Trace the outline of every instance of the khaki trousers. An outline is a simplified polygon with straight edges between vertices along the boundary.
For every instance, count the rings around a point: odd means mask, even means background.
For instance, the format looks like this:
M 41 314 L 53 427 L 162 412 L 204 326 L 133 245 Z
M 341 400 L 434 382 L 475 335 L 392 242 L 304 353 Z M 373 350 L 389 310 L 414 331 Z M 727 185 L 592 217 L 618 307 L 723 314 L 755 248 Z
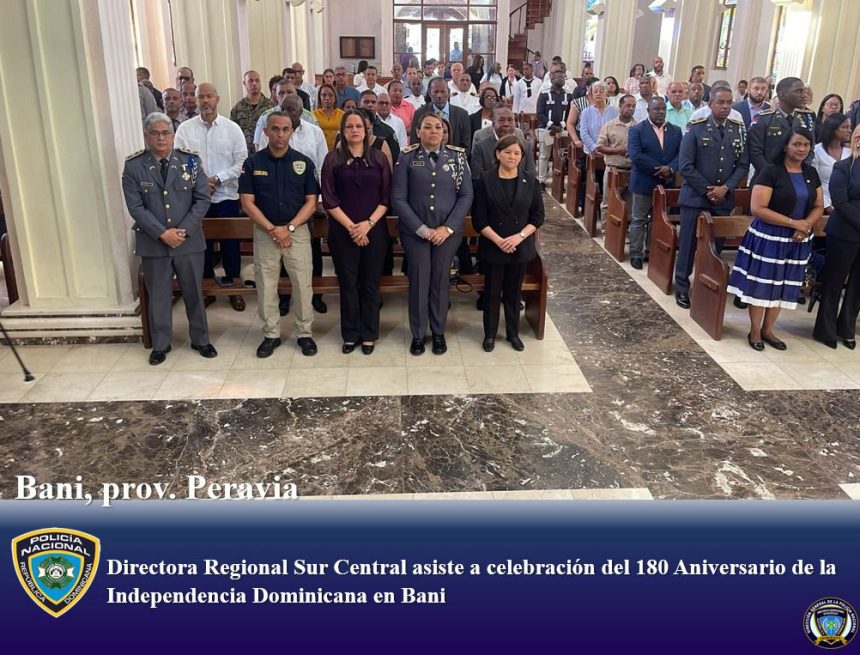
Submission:
M 312 256 L 310 242 L 310 233 L 307 225 L 301 225 L 292 235 L 292 245 L 288 248 L 280 248 L 265 230 L 255 226 L 254 237 L 254 267 L 258 301 L 258 313 L 264 324 L 263 328 L 264 336 L 268 338 L 281 338 L 278 287 L 282 259 L 292 285 L 292 300 L 295 316 L 295 338 L 310 337 L 314 316 L 312 305 Z

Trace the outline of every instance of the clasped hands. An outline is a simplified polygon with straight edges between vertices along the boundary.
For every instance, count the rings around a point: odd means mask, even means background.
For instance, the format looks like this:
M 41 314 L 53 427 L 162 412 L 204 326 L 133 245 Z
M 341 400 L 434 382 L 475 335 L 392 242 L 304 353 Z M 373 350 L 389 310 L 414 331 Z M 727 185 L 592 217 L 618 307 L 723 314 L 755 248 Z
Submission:
M 792 237 L 793 240 L 799 242 L 804 240 L 814 231 L 814 222 L 807 219 L 800 220 L 794 220 L 791 222 L 791 226 L 794 230 Z
M 273 241 L 281 248 L 290 248 L 292 244 L 291 233 L 286 225 L 279 225 L 269 232 L 269 234 Z
M 440 245 L 449 238 L 450 234 L 445 226 L 439 226 L 439 227 L 431 229 L 430 232 L 426 238 L 434 245 Z
M 362 221 L 358 223 L 352 223 L 348 228 L 350 237 L 357 246 L 362 247 L 369 245 L 369 239 L 367 235 L 371 229 L 370 221 Z
M 518 245 L 520 245 L 524 240 L 517 234 L 502 238 L 497 242 L 497 246 L 505 253 L 509 254 L 515 252 Z
M 183 244 L 186 240 L 187 234 L 185 230 L 180 228 L 170 228 L 166 230 L 159 236 L 160 240 L 171 248 L 176 248 Z
M 664 166 L 655 167 L 655 176 L 659 177 L 667 181 L 672 178 L 673 174 L 671 168 L 666 165 L 662 165 Z
M 724 200 L 729 191 L 728 186 L 722 185 L 720 186 L 708 186 L 706 196 L 708 200 L 714 204 L 721 204 Z

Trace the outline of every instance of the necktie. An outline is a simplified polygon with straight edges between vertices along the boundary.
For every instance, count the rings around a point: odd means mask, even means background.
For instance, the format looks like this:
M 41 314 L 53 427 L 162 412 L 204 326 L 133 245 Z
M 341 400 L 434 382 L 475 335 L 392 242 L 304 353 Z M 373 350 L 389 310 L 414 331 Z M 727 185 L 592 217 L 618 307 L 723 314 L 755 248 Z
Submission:
M 725 136 L 725 132 L 724 125 L 719 125 L 718 128 L 718 130 L 720 134 L 721 139 L 724 139 Z
M 435 169 L 438 158 L 438 153 L 435 151 L 433 151 L 429 153 L 430 161 L 431 168 Z
M 160 170 L 161 176 L 163 181 L 166 182 L 168 171 L 168 159 L 165 158 L 160 160 Z

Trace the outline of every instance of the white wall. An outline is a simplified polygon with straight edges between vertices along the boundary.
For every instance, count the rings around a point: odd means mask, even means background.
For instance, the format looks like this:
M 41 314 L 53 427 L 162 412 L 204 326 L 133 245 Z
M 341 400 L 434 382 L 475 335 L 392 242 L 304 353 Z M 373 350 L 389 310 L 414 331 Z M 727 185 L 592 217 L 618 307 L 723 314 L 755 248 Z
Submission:
M 393 56 L 392 51 L 383 51 L 382 3 L 393 4 L 388 0 L 331 0 L 327 5 L 325 12 L 328 30 L 327 59 L 328 66 L 333 68 L 339 65 L 344 65 L 350 73 L 357 68 L 359 59 L 340 59 L 340 36 L 368 36 L 376 38 L 376 57 L 368 62 L 377 67 L 382 75 L 389 75 Z

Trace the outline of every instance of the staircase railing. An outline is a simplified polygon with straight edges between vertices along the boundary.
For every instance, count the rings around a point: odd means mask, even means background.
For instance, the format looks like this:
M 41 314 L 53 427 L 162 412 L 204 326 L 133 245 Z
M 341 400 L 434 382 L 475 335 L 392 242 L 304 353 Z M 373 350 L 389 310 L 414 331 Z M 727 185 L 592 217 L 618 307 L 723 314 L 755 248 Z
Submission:
M 509 18 L 509 35 L 512 37 L 517 34 L 522 34 L 526 32 L 526 10 L 529 3 L 525 3 L 515 10 L 510 13 Z

